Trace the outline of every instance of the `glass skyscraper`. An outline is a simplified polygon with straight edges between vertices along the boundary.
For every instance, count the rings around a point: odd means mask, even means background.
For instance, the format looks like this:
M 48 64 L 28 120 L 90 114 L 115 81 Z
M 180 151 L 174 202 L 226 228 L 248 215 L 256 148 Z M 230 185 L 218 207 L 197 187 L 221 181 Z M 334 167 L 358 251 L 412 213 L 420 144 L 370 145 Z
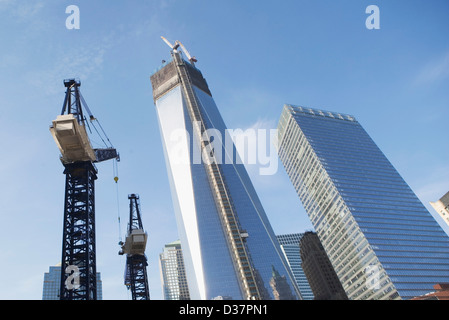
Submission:
M 302 233 L 295 233 L 293 234 L 289 234 L 277 235 L 278 240 L 282 250 L 285 256 L 294 276 L 299 289 L 304 300 L 313 300 L 314 296 L 303 269 L 301 263 L 300 246 L 300 241 L 303 235 Z
M 49 266 L 49 272 L 44 273 L 43 292 L 42 300 L 60 300 L 61 271 L 61 265 L 55 266 Z M 97 300 L 102 300 L 102 285 L 101 276 L 99 272 L 97 272 Z
M 204 77 L 192 62 L 183 59 L 181 52 L 173 48 L 172 58 L 151 76 L 154 100 L 156 107 L 180 239 L 183 250 L 186 271 L 191 299 L 209 300 L 218 297 L 230 297 L 234 299 L 275 299 L 274 294 L 270 286 L 273 266 L 280 276 L 284 276 L 293 295 L 299 300 L 300 295 L 267 217 L 243 164 L 236 160 L 238 156 L 229 134 Z
M 435 284 L 449 282 L 449 238 L 381 151 L 353 116 L 344 114 L 290 105 L 284 105 L 278 126 L 278 149 L 279 155 L 345 291 L 350 299 L 408 299 L 431 292 Z
M 165 245 L 163 252 L 160 255 L 160 264 L 161 276 L 164 300 L 190 300 L 189 290 L 187 280 L 182 250 L 180 240 Z

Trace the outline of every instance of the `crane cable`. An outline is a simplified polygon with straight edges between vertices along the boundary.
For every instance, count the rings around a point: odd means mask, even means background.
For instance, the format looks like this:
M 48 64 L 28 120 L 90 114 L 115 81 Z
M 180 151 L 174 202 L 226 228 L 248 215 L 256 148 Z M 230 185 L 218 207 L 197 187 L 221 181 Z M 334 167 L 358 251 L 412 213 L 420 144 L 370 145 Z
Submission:
M 88 112 L 90 121 L 94 129 L 106 148 L 114 148 L 109 138 L 100 123 L 96 117 L 94 117 L 87 104 L 80 92 L 79 91 L 79 96 L 82 104 Z M 113 161 L 113 170 L 114 180 L 116 184 L 116 191 L 117 209 L 118 229 L 119 243 L 123 242 L 122 241 L 121 232 L 120 211 L 119 194 L 118 179 L 119 181 L 118 174 L 118 161 L 119 161 L 116 157 Z M 84 119 L 90 132 L 93 133 L 86 118 Z M 99 131 L 95 125 L 94 121 L 97 123 L 103 135 Z M 107 141 L 106 143 L 105 138 Z
M 114 180 L 116 184 L 116 193 L 117 209 L 118 229 L 119 240 L 119 244 L 122 242 L 121 229 L 120 208 L 119 199 L 119 194 L 118 179 L 119 181 L 118 174 L 118 163 L 117 159 L 114 159 L 113 164 L 113 170 Z
M 79 96 L 83 106 L 84 106 L 88 113 L 90 121 L 91 122 L 93 127 L 104 144 L 107 148 L 113 148 L 113 146 L 109 138 L 98 120 L 92 113 L 89 108 L 81 93 L 79 91 Z M 93 122 L 95 121 L 97 123 L 100 129 L 103 134 L 103 137 Z M 87 121 L 85 121 L 89 127 L 89 130 L 92 132 L 90 129 L 90 126 L 89 126 Z M 109 146 L 104 139 L 104 138 L 109 142 Z

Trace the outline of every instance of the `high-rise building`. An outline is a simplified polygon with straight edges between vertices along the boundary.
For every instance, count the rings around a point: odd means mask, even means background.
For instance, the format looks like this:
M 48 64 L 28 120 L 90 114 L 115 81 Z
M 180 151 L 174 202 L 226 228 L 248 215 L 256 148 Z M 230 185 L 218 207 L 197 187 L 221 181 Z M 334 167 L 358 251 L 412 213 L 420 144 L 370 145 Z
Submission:
M 272 274 L 272 265 L 281 276 L 285 275 L 289 286 L 297 299 L 300 295 L 265 212 L 257 195 L 242 161 L 238 157 L 234 143 L 215 103 L 207 83 L 199 69 L 191 62 L 184 60 L 180 52 L 174 48 L 172 52 L 172 59 L 151 76 L 154 100 L 156 107 L 174 206 L 183 253 L 191 299 L 212 299 L 216 297 L 232 297 L 232 299 L 275 299 L 269 284 Z
M 278 153 L 289 176 L 329 258 L 347 294 L 350 299 L 409 299 L 432 291 L 435 284 L 449 282 L 449 238 L 356 119 L 349 115 L 285 104 L 278 125 Z
M 49 272 L 44 273 L 43 293 L 42 300 L 60 300 L 61 271 L 61 266 L 60 264 L 56 266 L 49 266 Z M 102 285 L 101 274 L 97 271 L 97 300 L 102 300 Z
M 430 203 L 435 210 L 441 217 L 445 223 L 449 226 L 449 192 L 448 192 L 444 195 L 438 200 L 434 202 L 430 202 Z
M 438 284 L 434 285 L 434 292 L 431 292 L 422 296 L 416 297 L 411 300 L 449 300 L 449 283 L 444 283 L 446 284 Z
M 280 275 L 278 271 L 273 267 L 272 268 L 272 277 L 270 280 L 270 286 L 274 295 L 274 299 L 277 300 L 296 300 L 296 296 L 292 293 L 291 287 L 289 285 L 285 275 Z
M 299 245 L 303 233 L 295 233 L 291 234 L 276 235 L 282 250 L 291 269 L 301 294 L 303 300 L 313 300 L 314 296 L 308 281 L 301 264 L 302 264 L 300 253 L 300 249 Z
M 327 256 L 316 233 L 308 231 L 303 234 L 300 241 L 300 253 L 302 261 L 302 266 L 314 295 L 314 299 L 319 300 L 348 300 L 347 296 L 330 261 Z
M 163 252 L 160 255 L 160 261 L 159 259 L 164 300 L 190 300 L 189 289 L 186 274 L 182 250 L 180 241 L 178 240 L 165 245 Z

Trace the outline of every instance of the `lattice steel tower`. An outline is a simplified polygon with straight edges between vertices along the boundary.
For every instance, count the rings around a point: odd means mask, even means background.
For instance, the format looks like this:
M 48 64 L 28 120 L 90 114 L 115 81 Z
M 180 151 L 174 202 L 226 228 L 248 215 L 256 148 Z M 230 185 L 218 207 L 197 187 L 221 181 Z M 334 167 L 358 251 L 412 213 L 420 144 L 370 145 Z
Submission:
M 128 233 L 125 242 L 126 243 L 120 242 L 122 249 L 119 254 L 127 254 L 125 276 L 125 284 L 131 291 L 133 300 L 149 300 L 150 298 L 147 272 L 146 268 L 148 264 L 147 259 L 145 255 L 145 251 L 147 239 L 147 234 L 144 230 L 140 212 L 140 207 L 139 196 L 135 194 L 132 194 L 127 197 L 130 201 L 130 215 L 128 227 Z
M 60 300 L 97 300 L 95 229 L 95 181 L 97 177 L 97 170 L 93 163 L 113 159 L 119 160 L 116 149 L 110 145 L 105 148 L 94 149 L 91 145 L 86 129 L 89 124 L 83 113 L 82 104 L 88 113 L 92 126 L 99 122 L 91 113 L 80 92 L 80 81 L 73 79 L 64 80 L 64 84 L 67 89 L 61 114 L 53 122 L 50 131 L 61 153 L 61 161 L 64 165 L 66 178 L 64 208 L 62 257 L 61 270 Z

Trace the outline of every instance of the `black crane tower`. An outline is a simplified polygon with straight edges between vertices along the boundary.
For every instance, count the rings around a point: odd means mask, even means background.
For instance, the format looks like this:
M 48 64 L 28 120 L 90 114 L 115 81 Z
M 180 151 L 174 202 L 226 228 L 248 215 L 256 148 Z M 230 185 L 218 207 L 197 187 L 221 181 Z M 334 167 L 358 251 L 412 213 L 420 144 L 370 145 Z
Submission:
M 149 300 L 150 298 L 148 281 L 146 268 L 148 264 L 147 259 L 145 255 L 145 251 L 147 239 L 147 233 L 144 231 L 141 217 L 140 208 L 139 196 L 135 194 L 131 194 L 127 197 L 130 201 L 130 214 L 128 227 L 128 231 L 125 243 L 121 242 L 119 244 L 123 247 L 119 253 L 121 255 L 126 254 L 125 284 L 131 291 L 133 301 L 134 300 Z
M 83 106 L 89 114 L 90 123 L 94 126 L 96 120 L 91 113 L 80 92 L 80 81 L 73 79 L 64 80 L 64 84 L 67 89 L 61 114 L 54 120 L 50 130 L 61 153 L 61 161 L 64 166 L 64 174 L 66 175 L 64 208 L 60 295 L 60 300 L 97 300 L 97 284 L 95 234 L 95 181 L 97 177 L 97 170 L 94 163 L 112 159 L 119 161 L 118 152 L 111 146 L 96 149 L 92 148 L 86 129 L 90 127 L 83 113 Z M 94 129 L 101 135 L 97 128 Z

